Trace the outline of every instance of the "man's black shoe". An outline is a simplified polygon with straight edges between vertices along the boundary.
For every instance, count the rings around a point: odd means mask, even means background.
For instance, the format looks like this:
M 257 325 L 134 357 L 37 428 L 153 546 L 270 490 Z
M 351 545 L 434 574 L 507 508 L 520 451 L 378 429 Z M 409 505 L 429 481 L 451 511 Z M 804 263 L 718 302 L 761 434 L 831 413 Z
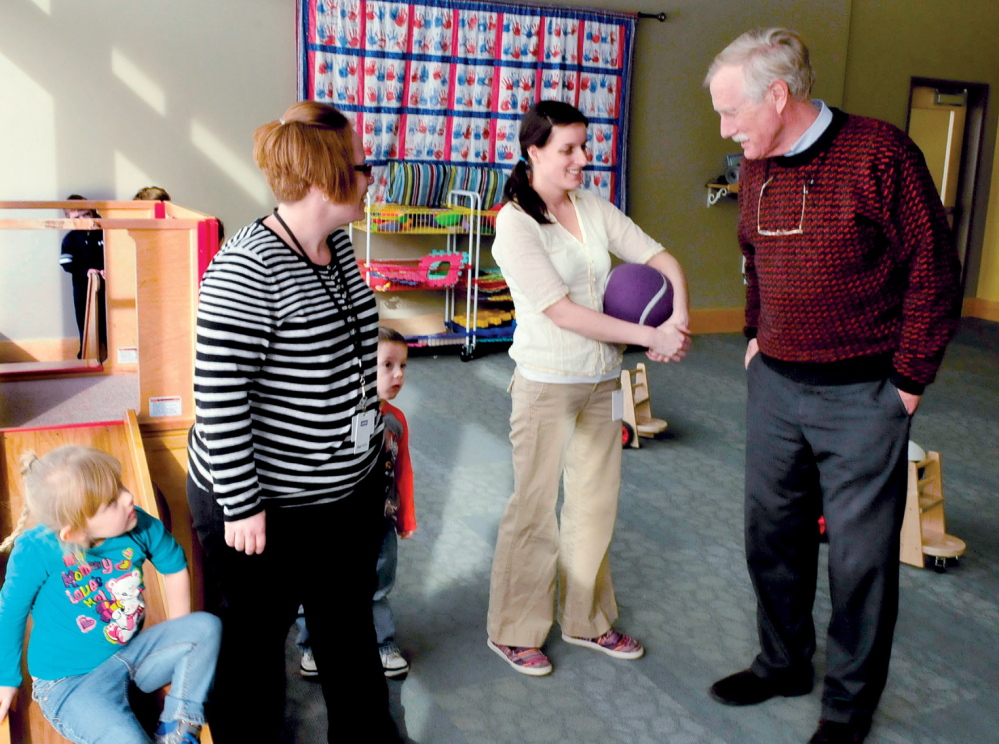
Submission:
M 811 692 L 812 686 L 811 682 L 796 686 L 790 686 L 760 677 L 751 670 L 747 669 L 726 677 L 712 685 L 709 691 L 712 698 L 723 704 L 735 706 L 742 706 L 759 704 L 776 696 L 791 697 L 805 695 Z
M 860 744 L 865 740 L 870 727 L 869 723 L 844 723 L 821 719 L 818 728 L 807 744 Z

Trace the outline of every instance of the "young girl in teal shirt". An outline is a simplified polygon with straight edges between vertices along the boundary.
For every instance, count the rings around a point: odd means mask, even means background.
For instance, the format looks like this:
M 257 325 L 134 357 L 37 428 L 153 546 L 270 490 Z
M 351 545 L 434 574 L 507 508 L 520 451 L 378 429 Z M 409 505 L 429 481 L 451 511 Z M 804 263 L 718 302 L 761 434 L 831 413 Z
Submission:
M 0 722 L 5 718 L 21 682 L 21 657 L 27 616 L 32 615 L 33 627 L 28 646 L 28 667 L 32 677 L 32 696 L 55 729 L 72 742 L 112 741 L 165 744 L 196 744 L 204 718 L 203 704 L 214 675 L 220 632 L 218 620 L 209 613 L 190 613 L 190 581 L 183 551 L 161 522 L 135 506 L 133 496 L 121 483 L 121 464 L 109 454 L 83 447 L 65 445 L 38 459 L 32 452 L 22 460 L 25 506 L 14 533 L 0 545 L 0 552 L 13 546 L 0 595 Z M 129 681 L 148 693 L 171 683 L 154 739 L 140 726 L 128 702 Z M 147 558 L 164 577 L 169 619 L 141 632 L 146 609 L 142 569 Z M 40 524 L 26 530 L 32 518 Z

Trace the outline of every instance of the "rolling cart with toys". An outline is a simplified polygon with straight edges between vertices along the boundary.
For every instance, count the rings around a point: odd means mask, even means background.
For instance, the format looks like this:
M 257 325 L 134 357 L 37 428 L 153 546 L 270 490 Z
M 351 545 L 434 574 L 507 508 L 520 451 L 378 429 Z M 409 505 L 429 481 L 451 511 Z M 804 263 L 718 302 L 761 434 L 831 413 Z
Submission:
M 453 189 L 448 192 L 444 207 L 426 207 L 372 203 L 369 193 L 364 220 L 353 223 L 349 229 L 365 233 L 364 259 L 358 262 L 363 279 L 375 292 L 392 294 L 412 290 L 438 290 L 444 293 L 444 315 L 422 316 L 408 329 L 398 328 L 413 347 L 461 345 L 461 361 L 471 361 L 479 341 L 508 341 L 512 339 L 512 313 L 498 319 L 496 312 L 480 311 L 480 304 L 490 302 L 490 291 L 482 291 L 488 284 L 496 288 L 497 278 L 485 280 L 480 266 L 481 238 L 493 232 L 496 210 L 481 210 L 481 196 L 477 192 Z M 372 238 L 374 234 L 440 235 L 445 237 L 445 247 L 416 258 L 372 259 Z M 459 249 L 460 240 L 468 240 L 467 252 Z M 383 325 L 399 326 L 383 319 Z M 504 291 L 507 284 L 499 276 Z

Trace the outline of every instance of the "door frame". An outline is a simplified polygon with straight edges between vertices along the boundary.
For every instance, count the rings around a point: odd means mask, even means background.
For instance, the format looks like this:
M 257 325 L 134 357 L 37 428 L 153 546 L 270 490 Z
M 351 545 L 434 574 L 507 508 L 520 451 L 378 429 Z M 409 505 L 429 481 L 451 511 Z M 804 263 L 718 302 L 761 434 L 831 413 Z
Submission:
M 909 128 L 913 95 L 913 90 L 918 87 L 931 87 L 943 92 L 958 91 L 967 93 L 967 112 L 953 218 L 953 236 L 962 267 L 962 286 L 966 284 L 968 270 L 975 213 L 976 195 L 983 186 L 987 189 L 988 184 L 979 183 L 979 178 L 989 175 L 987 168 L 982 168 L 982 155 L 986 133 L 985 129 L 989 88 L 988 84 L 912 76 L 910 80 L 909 97 L 906 113 L 906 132 Z

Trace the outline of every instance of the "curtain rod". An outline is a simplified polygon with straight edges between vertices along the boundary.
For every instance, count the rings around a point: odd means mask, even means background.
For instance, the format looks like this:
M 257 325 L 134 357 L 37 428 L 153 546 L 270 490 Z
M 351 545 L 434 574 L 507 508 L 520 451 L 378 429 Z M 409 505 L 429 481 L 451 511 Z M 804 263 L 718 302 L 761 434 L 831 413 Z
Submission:
M 652 13 L 638 12 L 636 16 L 640 19 L 656 19 L 662 22 L 667 22 L 667 14 L 664 12 L 657 13 Z

